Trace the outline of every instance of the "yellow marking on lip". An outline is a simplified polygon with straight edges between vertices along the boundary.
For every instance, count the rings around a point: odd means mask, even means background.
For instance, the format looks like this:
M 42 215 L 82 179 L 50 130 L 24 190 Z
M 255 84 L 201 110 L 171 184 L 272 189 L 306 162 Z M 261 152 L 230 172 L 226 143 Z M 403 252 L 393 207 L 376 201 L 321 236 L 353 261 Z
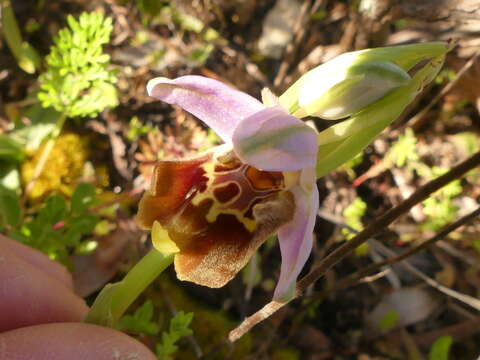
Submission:
M 209 211 L 205 219 L 210 223 L 214 223 L 217 219 L 219 215 L 223 214 L 227 214 L 234 215 L 239 222 L 242 223 L 249 232 L 253 232 L 256 227 L 256 221 L 252 219 L 246 218 L 240 211 L 233 209 L 218 209 L 215 202 Z
M 256 221 L 245 217 L 241 211 L 234 209 L 225 208 L 224 204 L 217 201 L 214 197 L 212 193 L 208 192 L 203 193 L 197 193 L 191 201 L 194 206 L 198 206 L 203 200 L 208 199 L 212 200 L 213 203 L 206 216 L 206 220 L 210 223 L 214 223 L 217 219 L 220 214 L 227 214 L 234 215 L 238 221 L 245 225 L 246 229 L 252 232 L 256 229 Z M 247 211 L 248 209 L 243 210 Z

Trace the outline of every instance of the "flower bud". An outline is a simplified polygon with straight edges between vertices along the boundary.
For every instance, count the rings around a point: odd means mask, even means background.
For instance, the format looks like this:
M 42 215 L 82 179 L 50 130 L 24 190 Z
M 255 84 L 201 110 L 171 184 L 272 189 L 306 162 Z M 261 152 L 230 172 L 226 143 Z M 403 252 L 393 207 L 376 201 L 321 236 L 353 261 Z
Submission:
M 294 115 L 299 116 L 306 115 L 315 116 L 330 120 L 334 120 L 344 118 L 358 112 L 363 108 L 379 99 L 395 88 L 408 84 L 411 79 L 407 72 L 390 62 L 374 61 L 351 66 L 345 69 L 336 69 L 336 63 L 328 63 L 316 69 L 310 73 L 299 90 L 298 103 L 300 108 Z
M 408 73 L 393 63 L 385 61 L 371 61 L 355 64 L 349 66 L 343 59 L 337 58 L 314 69 L 306 74 L 298 92 L 298 109 L 292 114 L 298 117 L 315 116 L 330 120 L 341 119 L 356 113 L 368 105 L 376 101 L 392 90 L 407 84 L 411 79 Z
M 441 55 L 448 51 L 446 44 L 439 42 L 427 43 L 362 50 L 343 54 L 311 70 L 304 75 L 285 92 L 279 99 L 280 104 L 296 117 L 317 116 L 329 120 L 336 120 L 356 114 L 369 105 L 377 101 L 395 89 L 410 84 L 411 78 L 407 72 L 422 60 Z

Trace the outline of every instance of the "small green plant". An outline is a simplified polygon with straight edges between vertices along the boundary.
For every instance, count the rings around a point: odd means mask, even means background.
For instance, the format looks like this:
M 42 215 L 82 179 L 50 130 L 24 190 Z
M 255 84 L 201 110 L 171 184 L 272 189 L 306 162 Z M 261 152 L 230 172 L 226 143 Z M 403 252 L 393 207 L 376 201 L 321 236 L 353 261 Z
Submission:
M 46 72 L 41 75 L 39 79 L 41 84 L 38 97 L 44 107 L 53 107 L 67 117 L 80 117 L 95 116 L 101 111 L 108 107 L 115 107 L 118 103 L 117 92 L 115 87 L 116 79 L 115 71 L 110 69 L 110 56 L 103 52 L 103 45 L 109 42 L 111 32 L 113 28 L 111 18 L 105 18 L 101 13 L 93 12 L 91 13 L 82 13 L 77 20 L 69 14 L 67 20 L 69 27 L 62 29 L 54 39 L 54 44 L 51 48 L 50 54 L 46 58 L 48 66 Z
M 363 228 L 361 218 L 365 213 L 367 209 L 367 204 L 360 198 L 356 198 L 343 212 L 343 216 L 347 225 L 353 229 L 360 232 Z M 367 243 L 364 243 L 355 250 L 356 255 L 366 255 L 368 251 L 368 247 Z M 342 234 L 346 237 L 347 241 L 355 236 L 355 232 L 354 232 L 347 228 L 342 228 Z
M 362 223 L 361 218 L 365 213 L 367 209 L 366 203 L 360 198 L 356 198 L 343 212 L 343 214 L 346 224 L 355 230 L 361 231 L 363 227 Z M 349 239 L 355 235 L 351 230 L 344 228 L 342 231 L 345 236 Z
M 390 310 L 381 318 L 379 326 L 382 331 L 386 331 L 390 330 L 396 326 L 398 325 L 399 319 L 399 313 L 395 310 Z
M 417 162 L 419 158 L 416 151 L 417 139 L 412 129 L 407 128 L 404 135 L 400 135 L 397 141 L 393 145 L 388 152 L 387 157 L 398 167 L 408 166 L 412 163 Z
M 349 179 L 352 180 L 355 178 L 356 174 L 354 170 L 354 168 L 363 162 L 364 158 L 363 152 L 359 152 L 355 157 L 343 164 L 340 168 L 341 170 L 345 171 Z
M 159 331 L 159 326 L 154 322 L 152 320 L 154 308 L 152 301 L 147 300 L 143 305 L 136 309 L 135 313 L 132 315 L 125 315 L 120 319 L 117 327 L 119 330 L 130 331 L 136 333 L 140 333 L 148 335 L 156 335 Z
M 13 192 L 0 194 L 0 230 L 5 231 L 13 238 L 41 251 L 50 257 L 68 265 L 68 256 L 71 249 L 85 248 L 85 242 L 89 241 L 83 239 L 84 235 L 92 233 L 99 220 L 98 216 L 88 212 L 95 199 L 95 188 L 89 184 L 78 184 L 69 204 L 63 196 L 55 194 L 49 196 L 42 207 L 35 216 L 27 216 L 23 219 L 19 200 Z
M 192 334 L 193 333 L 189 326 L 193 318 L 193 313 L 185 313 L 181 311 L 176 314 L 170 321 L 170 327 L 168 332 L 162 332 L 162 342 L 156 348 L 157 356 L 159 360 L 172 360 L 172 355 L 176 352 L 178 348 L 176 344 L 181 338 Z
M 431 349 L 430 350 L 428 359 L 431 360 L 448 360 L 449 358 L 449 354 L 450 350 L 453 340 L 451 336 L 445 335 L 446 336 L 442 336 L 435 341 L 432 345 Z
M 127 134 L 127 138 L 131 141 L 135 140 L 141 136 L 146 134 L 154 130 L 151 126 L 146 125 L 142 124 L 142 123 L 137 116 L 133 116 L 130 121 L 128 130 Z
M 189 327 L 193 317 L 193 313 L 185 313 L 181 311 L 171 318 L 168 331 L 161 332 L 161 341 L 156 348 L 157 356 L 159 360 L 171 360 L 173 355 L 178 349 L 177 343 L 180 339 L 193 333 Z M 154 306 L 151 300 L 147 300 L 143 305 L 136 309 L 133 315 L 125 315 L 120 318 L 118 323 L 115 327 L 120 330 L 134 332 L 132 333 L 154 336 L 158 334 L 160 329 L 157 323 L 152 320 L 154 313 Z
M 453 199 L 462 192 L 462 188 L 460 180 L 455 180 L 445 186 L 423 202 L 425 215 L 427 215 L 427 220 L 422 225 L 422 230 L 427 230 L 436 231 L 450 222 L 454 220 L 459 209 L 454 203 Z M 434 178 L 440 176 L 448 170 L 437 167 L 431 167 L 431 177 Z

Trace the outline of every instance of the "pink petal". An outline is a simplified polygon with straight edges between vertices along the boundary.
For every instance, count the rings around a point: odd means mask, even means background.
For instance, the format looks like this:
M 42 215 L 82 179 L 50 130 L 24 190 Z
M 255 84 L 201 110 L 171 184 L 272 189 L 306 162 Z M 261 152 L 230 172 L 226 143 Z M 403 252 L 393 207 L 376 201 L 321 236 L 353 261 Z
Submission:
M 310 254 L 313 243 L 313 231 L 319 204 L 319 200 L 318 189 L 314 183 L 310 193 L 298 185 L 290 190 L 295 196 L 295 214 L 293 220 L 279 229 L 278 236 L 282 258 L 280 277 L 275 290 L 274 296 L 274 300 L 281 301 L 288 301 L 293 297 L 295 289 L 296 280 Z
M 232 136 L 234 150 L 239 158 L 247 164 L 265 171 L 289 171 L 298 170 L 315 166 L 317 153 L 317 136 L 315 131 L 303 122 L 285 112 L 280 106 L 265 109 L 244 119 L 239 123 Z
M 147 90 L 149 95 L 170 104 L 177 105 L 196 116 L 210 127 L 226 142 L 230 141 L 233 130 L 242 119 L 251 115 L 265 108 L 262 103 L 247 94 L 232 88 L 216 80 L 200 76 L 192 75 L 179 77 L 173 80 L 165 78 L 156 78 L 149 81 L 147 85 Z

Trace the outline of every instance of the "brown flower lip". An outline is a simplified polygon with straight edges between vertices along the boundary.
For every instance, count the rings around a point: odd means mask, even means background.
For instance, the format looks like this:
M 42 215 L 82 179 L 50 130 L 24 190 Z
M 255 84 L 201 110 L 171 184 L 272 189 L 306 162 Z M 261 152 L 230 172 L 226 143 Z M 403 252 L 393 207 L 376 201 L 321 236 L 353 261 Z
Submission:
M 137 219 L 140 226 L 150 230 L 157 221 L 179 251 L 175 256 L 175 268 L 179 279 L 215 288 L 223 286 L 239 272 L 262 243 L 281 226 L 292 219 L 295 206 L 293 196 L 285 187 L 283 172 L 263 171 L 242 163 L 228 146 L 221 146 L 189 159 L 162 161 L 155 167 L 150 191 L 144 194 L 139 204 Z M 160 250 L 160 244 L 153 244 Z

